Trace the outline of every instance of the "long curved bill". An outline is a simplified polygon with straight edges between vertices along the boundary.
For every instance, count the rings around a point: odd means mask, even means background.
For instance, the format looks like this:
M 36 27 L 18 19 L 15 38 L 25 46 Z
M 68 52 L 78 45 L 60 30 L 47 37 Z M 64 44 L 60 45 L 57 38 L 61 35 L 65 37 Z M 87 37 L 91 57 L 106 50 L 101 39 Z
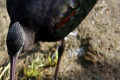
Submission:
M 15 76 L 16 66 L 18 59 L 19 54 L 15 55 L 10 56 L 10 80 L 15 80 Z

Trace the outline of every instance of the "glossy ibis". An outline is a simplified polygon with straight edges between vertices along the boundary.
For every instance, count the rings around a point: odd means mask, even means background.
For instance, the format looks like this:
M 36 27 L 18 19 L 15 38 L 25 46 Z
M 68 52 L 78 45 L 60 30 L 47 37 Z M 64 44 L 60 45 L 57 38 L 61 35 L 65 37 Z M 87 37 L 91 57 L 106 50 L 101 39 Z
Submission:
M 59 46 L 58 53 L 59 56 L 57 65 L 55 73 L 55 80 L 57 79 L 57 76 L 60 63 L 62 54 L 63 54 L 64 48 L 64 37 L 66 36 L 77 27 L 88 14 L 93 7 L 97 1 L 98 0 L 7 0 L 7 10 L 10 17 L 11 23 L 10 23 L 6 41 L 7 43 L 7 47 L 10 60 L 11 67 L 10 72 L 10 80 L 14 80 L 15 78 L 15 72 L 17 61 L 19 54 L 24 53 L 24 52 L 29 50 L 30 47 L 34 44 L 39 41 L 42 41 L 53 42 L 61 40 L 61 45 Z

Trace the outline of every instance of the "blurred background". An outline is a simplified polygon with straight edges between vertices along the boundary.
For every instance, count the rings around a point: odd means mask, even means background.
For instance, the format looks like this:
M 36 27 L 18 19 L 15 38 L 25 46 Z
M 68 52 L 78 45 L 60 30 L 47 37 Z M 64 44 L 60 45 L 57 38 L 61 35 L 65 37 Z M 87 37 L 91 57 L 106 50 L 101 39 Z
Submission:
M 85 19 L 78 27 L 65 38 L 66 44 L 65 51 L 63 55 L 59 73 L 59 79 L 62 80 L 120 80 L 120 1 L 118 0 L 99 0 L 98 2 L 87 17 Z M 40 42 L 39 42 L 31 48 L 31 50 L 20 56 L 19 59 L 16 72 L 16 80 L 51 80 L 53 77 L 57 59 L 56 56 L 54 58 L 53 55 L 59 42 L 54 43 Z M 6 37 L 8 29 L 9 24 L 10 22 L 8 14 L 6 10 L 6 0 L 0 0 L 0 80 L 9 80 L 10 76 L 9 75 L 10 73 L 9 68 L 10 70 L 9 63 L 9 58 L 7 53 L 6 42 Z

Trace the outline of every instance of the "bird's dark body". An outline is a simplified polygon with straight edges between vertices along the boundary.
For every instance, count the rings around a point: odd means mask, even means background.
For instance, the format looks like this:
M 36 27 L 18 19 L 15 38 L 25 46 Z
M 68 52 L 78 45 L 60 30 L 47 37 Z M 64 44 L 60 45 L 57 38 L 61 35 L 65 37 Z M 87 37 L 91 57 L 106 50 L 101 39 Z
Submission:
M 81 21 L 85 18 L 93 6 L 96 2 L 98 0 L 7 0 L 7 8 L 11 21 L 11 25 L 16 22 L 19 22 L 20 24 L 23 28 L 25 32 L 26 36 L 26 41 L 24 46 L 25 50 L 34 43 L 40 41 L 49 41 L 47 42 L 53 41 L 57 41 L 62 39 L 66 36 L 78 26 Z M 70 14 L 73 13 L 74 11 L 74 14 Z M 66 19 L 66 20 L 64 19 L 65 17 Z M 59 26 L 58 27 L 58 28 L 55 27 Z M 73 16 L 70 16 L 71 15 Z
M 10 17 L 11 22 L 10 25 L 7 38 L 7 44 L 8 52 L 10 56 L 11 62 L 11 64 L 15 63 L 14 60 L 14 56 L 16 56 L 19 52 L 23 52 L 28 50 L 33 44 L 39 41 L 44 41 L 53 42 L 61 40 L 77 27 L 84 19 L 88 14 L 93 7 L 97 1 L 98 0 L 7 0 L 7 10 Z M 14 67 L 11 66 L 11 73 L 14 74 L 15 74 Z M 12 80 L 14 76 L 11 76 L 11 78 Z M 12 61 L 13 59 L 13 63 Z M 61 53 L 62 55 L 62 52 Z
M 54 36 L 56 30 L 55 27 L 59 24 L 62 19 L 63 18 L 69 16 L 71 12 L 80 8 L 81 7 L 79 7 L 82 0 L 7 0 L 7 6 L 8 12 L 10 16 L 11 22 L 11 24 L 15 22 L 20 22 L 21 25 L 23 25 L 23 27 L 31 29 L 35 34 L 38 41 L 57 41 L 65 37 L 68 33 L 66 35 L 62 35 L 67 32 L 63 32 L 62 34 L 58 34 L 61 36 Z M 82 6 L 86 6 L 84 8 L 90 5 L 95 4 L 95 2 L 98 0 L 86 0 L 86 5 L 85 4 Z M 89 9 L 83 11 L 87 12 L 82 15 L 80 15 L 79 12 L 75 12 L 79 15 L 85 17 L 86 13 L 87 13 L 88 15 Z M 77 25 L 83 20 L 78 20 L 70 23 L 73 24 L 77 24 L 74 22 L 78 22 L 78 24 Z M 74 9 L 72 10 L 69 9 L 69 12 L 68 9 L 70 7 Z M 75 25 L 74 29 L 75 28 L 78 27 Z M 70 30 L 70 26 L 68 26 L 69 28 Z M 62 25 L 64 26 L 67 24 Z M 76 2 L 79 1 L 79 3 Z M 73 18 L 76 16 L 72 15 L 74 16 Z M 90 8 L 89 6 L 88 8 Z M 93 4 L 90 4 L 91 3 Z

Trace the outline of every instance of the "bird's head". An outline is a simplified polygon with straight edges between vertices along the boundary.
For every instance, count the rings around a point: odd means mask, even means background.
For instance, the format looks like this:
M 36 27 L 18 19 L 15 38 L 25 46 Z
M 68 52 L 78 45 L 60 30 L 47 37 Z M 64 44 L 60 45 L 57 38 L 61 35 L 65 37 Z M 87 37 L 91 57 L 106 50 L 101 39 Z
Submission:
M 20 53 L 22 53 L 24 45 L 25 40 L 25 36 L 26 36 L 24 31 L 22 27 L 19 22 L 14 22 L 16 23 L 10 24 L 7 36 L 7 41 L 6 39 L 8 52 L 10 59 L 11 66 L 11 70 L 10 73 L 11 71 L 10 75 L 11 74 L 10 78 L 12 79 L 10 80 L 15 80 L 13 79 L 15 76 L 14 77 L 15 73 L 15 68 L 18 57 Z

